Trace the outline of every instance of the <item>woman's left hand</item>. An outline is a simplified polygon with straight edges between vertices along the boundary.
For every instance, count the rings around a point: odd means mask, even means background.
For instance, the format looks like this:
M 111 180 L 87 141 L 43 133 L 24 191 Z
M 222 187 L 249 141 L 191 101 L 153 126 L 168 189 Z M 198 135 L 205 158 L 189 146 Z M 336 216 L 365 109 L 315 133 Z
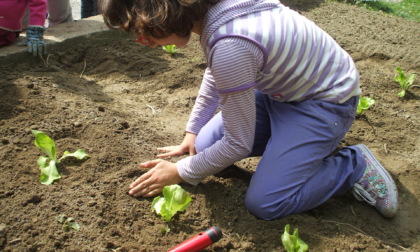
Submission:
M 173 163 L 160 159 L 145 162 L 140 165 L 144 168 L 151 168 L 149 171 L 142 175 L 138 178 L 129 186 L 129 190 L 128 194 L 134 197 L 149 197 L 153 196 L 162 192 L 164 186 L 181 183 L 183 181 L 179 174 L 175 163 Z

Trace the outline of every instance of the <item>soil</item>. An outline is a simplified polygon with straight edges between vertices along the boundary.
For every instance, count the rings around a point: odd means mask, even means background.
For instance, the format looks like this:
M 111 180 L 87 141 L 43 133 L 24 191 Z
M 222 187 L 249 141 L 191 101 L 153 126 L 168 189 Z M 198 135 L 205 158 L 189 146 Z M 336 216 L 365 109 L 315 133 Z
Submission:
M 262 221 L 249 214 L 244 205 L 244 197 L 250 177 L 259 158 L 246 159 L 227 169 L 225 173 L 209 177 L 197 186 L 182 184 L 194 200 L 190 207 L 167 224 L 151 211 L 152 198 L 132 198 L 126 194 L 129 184 L 146 170 L 138 167 L 142 161 L 155 159 L 157 147 L 179 144 L 182 140 L 185 126 L 197 93 L 205 65 L 196 36 L 189 45 L 173 56 L 159 48 L 153 49 L 137 44 L 127 35 L 119 35 L 112 39 L 94 37 L 74 42 L 71 46 L 53 48 L 46 59 L 28 59 L 0 66 L 0 165 L 0 250 L 9 251 L 165 251 L 214 225 L 223 229 L 223 238 L 205 251 L 284 251 L 280 237 L 286 223 L 299 230 L 300 236 L 309 246 L 311 251 L 420 251 L 419 100 L 418 79 L 405 99 L 398 98 L 399 84 L 393 80 L 398 65 L 408 73 L 420 74 L 420 27 L 418 23 L 340 3 L 319 0 L 283 1 L 322 27 L 353 57 L 360 72 L 363 95 L 376 99 L 376 104 L 357 119 L 341 145 L 366 144 L 390 172 L 398 185 L 400 205 L 398 215 L 392 219 L 384 219 L 368 204 L 357 201 L 350 193 L 335 197 L 315 209 L 274 221 Z M 58 167 L 62 178 L 51 185 L 42 185 L 39 180 L 40 172 L 36 162 L 42 152 L 34 146 L 31 129 L 37 129 L 47 133 L 55 141 L 58 155 L 82 148 L 92 157 L 84 162 L 67 162 Z M 65 214 L 80 225 L 80 230 L 65 231 L 55 217 Z M 172 229 L 166 234 L 161 231 L 168 226 Z M 182 157 L 167 159 L 175 161 Z

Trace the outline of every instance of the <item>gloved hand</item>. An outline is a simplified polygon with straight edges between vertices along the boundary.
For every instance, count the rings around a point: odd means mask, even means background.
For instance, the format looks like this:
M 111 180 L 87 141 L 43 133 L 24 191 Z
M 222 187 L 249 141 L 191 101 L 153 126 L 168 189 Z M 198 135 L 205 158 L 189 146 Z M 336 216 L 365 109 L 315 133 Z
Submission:
M 28 48 L 28 52 L 33 54 L 35 56 L 39 55 L 46 54 L 46 45 L 43 39 L 43 36 L 45 29 L 44 27 L 34 26 L 29 26 L 27 29 L 25 42 Z

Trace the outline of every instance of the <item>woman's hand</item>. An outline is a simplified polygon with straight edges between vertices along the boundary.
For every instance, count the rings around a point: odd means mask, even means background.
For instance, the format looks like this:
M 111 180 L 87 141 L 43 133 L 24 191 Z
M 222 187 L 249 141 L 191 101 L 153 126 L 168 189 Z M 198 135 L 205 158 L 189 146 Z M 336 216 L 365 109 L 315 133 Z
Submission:
M 191 156 L 196 154 L 195 146 L 195 142 L 197 135 L 187 132 L 181 145 L 177 146 L 170 146 L 159 148 L 156 149 L 159 151 L 163 151 L 167 153 L 157 155 L 158 158 L 173 156 L 177 156 L 182 155 L 188 152 Z
M 181 183 L 183 181 L 179 174 L 175 163 L 173 163 L 159 159 L 145 162 L 140 165 L 144 168 L 151 168 L 150 170 L 138 178 L 129 186 L 129 190 L 128 194 L 134 197 L 149 197 L 153 196 L 162 192 L 164 186 Z

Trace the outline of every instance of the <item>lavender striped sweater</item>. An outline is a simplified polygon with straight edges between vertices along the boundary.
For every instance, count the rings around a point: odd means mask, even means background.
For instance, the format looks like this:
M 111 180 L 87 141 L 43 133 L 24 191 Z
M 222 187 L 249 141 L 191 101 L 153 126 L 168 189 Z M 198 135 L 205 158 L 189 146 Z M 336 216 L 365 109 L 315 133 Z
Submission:
M 187 125 L 187 131 L 196 134 L 211 119 L 218 107 L 222 112 L 225 134 L 223 138 L 210 147 L 196 155 L 178 161 L 177 168 L 182 178 L 192 184 L 197 184 L 205 177 L 216 173 L 230 165 L 248 156 L 252 149 L 255 129 L 255 103 L 254 88 L 272 99 L 281 102 L 300 101 L 310 99 L 324 100 L 335 103 L 343 103 L 351 97 L 360 94 L 359 76 L 352 59 L 330 36 L 304 17 L 282 5 L 276 0 L 223 0 L 209 10 L 204 20 L 201 44 L 206 55 L 208 64 L 196 102 Z

